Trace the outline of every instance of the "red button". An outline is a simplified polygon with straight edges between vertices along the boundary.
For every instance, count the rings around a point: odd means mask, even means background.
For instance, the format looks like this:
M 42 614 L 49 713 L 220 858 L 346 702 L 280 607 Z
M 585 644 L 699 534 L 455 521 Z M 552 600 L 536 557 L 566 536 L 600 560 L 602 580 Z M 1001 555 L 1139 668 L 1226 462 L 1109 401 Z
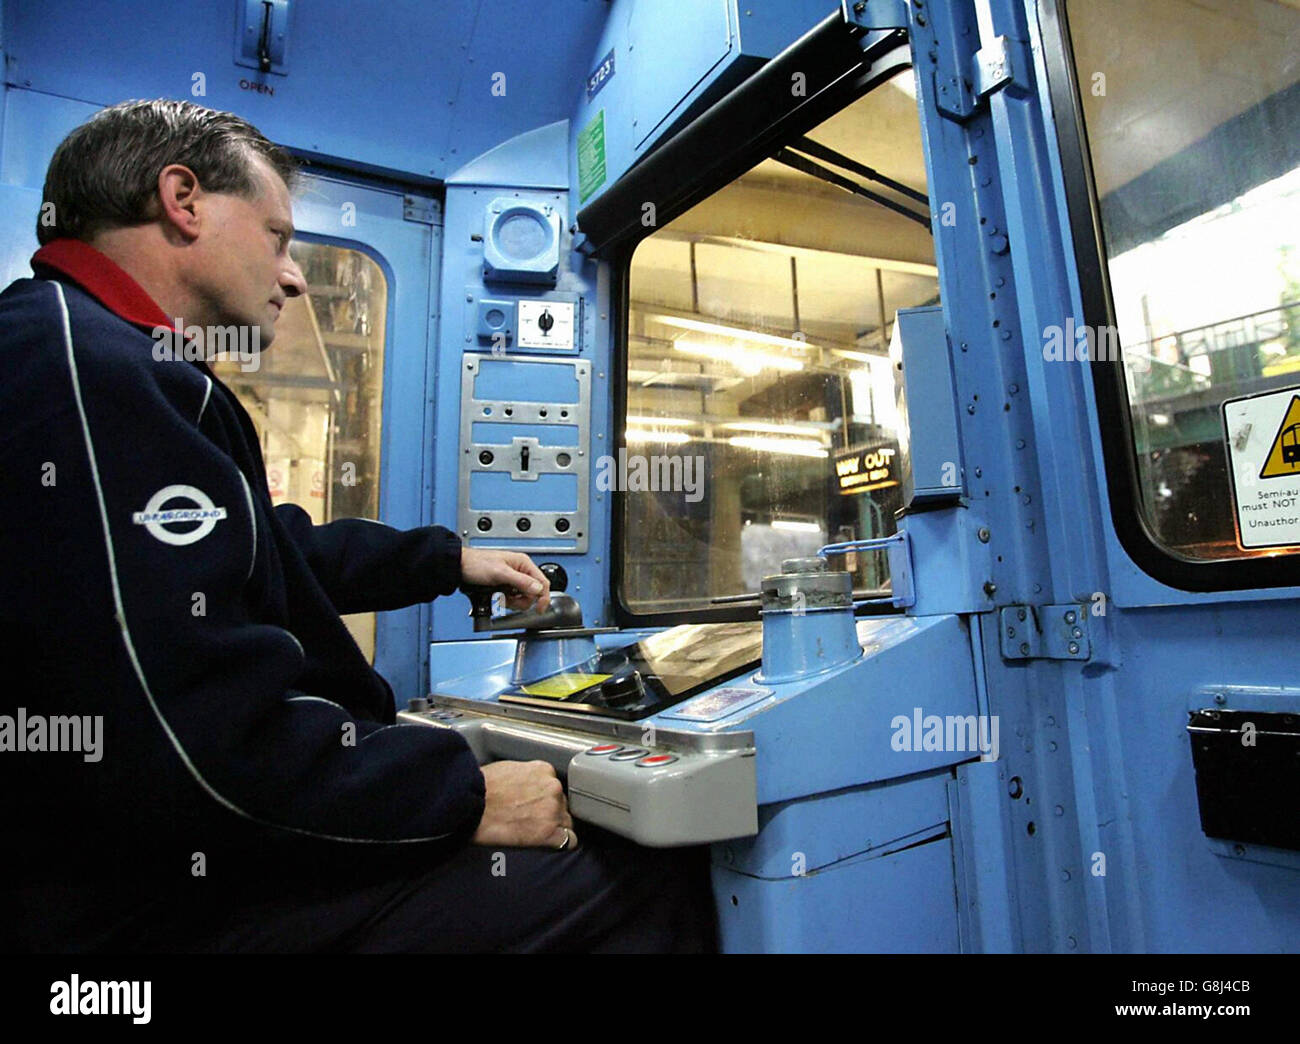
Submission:
M 652 767 L 667 764 L 678 760 L 677 755 L 667 754 L 660 754 L 642 758 L 635 763 L 642 767 Z
M 586 753 L 590 755 L 603 755 L 612 753 L 623 749 L 622 745 L 618 744 L 602 744 L 590 748 Z

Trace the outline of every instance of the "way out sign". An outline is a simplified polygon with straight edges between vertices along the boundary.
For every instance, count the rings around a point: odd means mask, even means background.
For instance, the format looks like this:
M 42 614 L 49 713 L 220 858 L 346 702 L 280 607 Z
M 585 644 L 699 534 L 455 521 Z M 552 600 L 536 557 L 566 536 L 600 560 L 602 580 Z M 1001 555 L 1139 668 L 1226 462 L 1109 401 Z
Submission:
M 1222 405 L 1230 475 L 1235 501 L 1239 545 L 1244 549 L 1278 548 L 1300 545 L 1300 388 L 1290 388 L 1227 401 Z

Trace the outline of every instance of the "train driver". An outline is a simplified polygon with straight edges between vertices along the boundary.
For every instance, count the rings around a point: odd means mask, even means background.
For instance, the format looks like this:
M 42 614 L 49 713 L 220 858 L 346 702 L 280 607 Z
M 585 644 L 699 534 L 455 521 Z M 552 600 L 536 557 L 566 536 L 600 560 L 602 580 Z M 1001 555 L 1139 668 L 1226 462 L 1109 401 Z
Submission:
M 395 695 L 354 642 L 339 613 L 390 610 L 453 594 L 462 583 L 513 587 L 543 606 L 549 596 L 544 576 L 525 554 L 469 549 L 442 527 L 399 530 L 356 518 L 315 526 L 301 508 L 272 505 L 257 433 L 245 409 L 175 328 L 256 327 L 265 348 L 286 300 L 309 289 L 291 254 L 293 160 L 243 119 L 183 101 L 145 101 L 113 105 L 70 133 L 48 166 L 31 279 L 18 279 L 0 295 L 0 414 L 5 465 L 0 474 L 0 622 L 14 649 L 0 733 L 0 772 L 10 796 L 3 889 L 11 944 L 27 950 L 244 951 L 697 950 L 712 947 L 713 919 L 702 852 L 653 853 L 585 829 L 581 847 L 554 769 L 542 762 L 478 764 L 458 734 L 395 721 Z M 82 752 L 51 749 L 70 740 L 75 723 Z

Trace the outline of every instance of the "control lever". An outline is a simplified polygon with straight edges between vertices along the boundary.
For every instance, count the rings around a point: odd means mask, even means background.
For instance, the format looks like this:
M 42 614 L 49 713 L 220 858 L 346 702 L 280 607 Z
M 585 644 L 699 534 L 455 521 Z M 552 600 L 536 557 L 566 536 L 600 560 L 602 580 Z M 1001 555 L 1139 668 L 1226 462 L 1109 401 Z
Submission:
M 471 601 L 471 614 L 474 632 L 489 632 L 511 630 L 542 630 L 582 628 L 581 606 L 573 597 L 565 592 L 568 580 L 566 572 L 559 563 L 548 562 L 538 566 L 551 584 L 550 606 L 545 610 L 528 609 L 496 617 L 492 616 L 492 597 L 494 590 L 489 587 L 470 585 L 463 588 Z

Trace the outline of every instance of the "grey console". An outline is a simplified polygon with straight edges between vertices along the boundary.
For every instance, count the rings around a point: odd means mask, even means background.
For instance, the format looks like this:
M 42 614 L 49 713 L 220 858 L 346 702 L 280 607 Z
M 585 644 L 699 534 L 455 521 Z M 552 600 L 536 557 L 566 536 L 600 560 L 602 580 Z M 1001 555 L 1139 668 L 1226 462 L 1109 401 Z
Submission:
M 647 726 L 643 723 L 567 715 L 562 712 L 435 696 L 428 706 L 398 713 L 400 721 L 459 731 L 481 763 L 503 760 L 544 760 L 567 782 L 570 809 L 575 819 L 585 820 L 651 847 L 675 847 L 751 836 L 757 833 L 757 793 L 752 733 L 705 734 Z

